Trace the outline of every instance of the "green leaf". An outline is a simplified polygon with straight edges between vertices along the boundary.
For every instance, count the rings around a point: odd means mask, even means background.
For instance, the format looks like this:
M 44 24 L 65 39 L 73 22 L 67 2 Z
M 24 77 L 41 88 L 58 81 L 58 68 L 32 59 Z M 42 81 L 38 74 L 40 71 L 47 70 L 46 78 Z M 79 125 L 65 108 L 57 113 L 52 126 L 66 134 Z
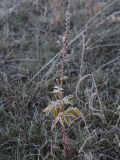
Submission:
M 53 92 L 50 92 L 54 94 L 58 94 L 61 93 L 59 94 L 63 93 L 63 91 L 64 89 L 58 86 L 54 86 Z
M 73 96 L 71 95 L 64 97 L 63 100 L 64 104 L 69 105 L 74 105 L 73 100 L 72 101 Z
M 78 108 L 74 107 L 74 114 L 75 112 L 78 117 L 83 117 L 83 115 Z
M 52 126 L 52 130 L 59 121 L 61 125 L 64 126 L 64 121 L 62 117 L 63 113 L 61 111 L 56 118 L 54 120 Z
M 43 112 L 47 113 L 46 114 L 46 115 L 50 115 L 48 114 L 53 110 L 54 106 L 50 105 L 44 109 Z
M 83 115 L 80 111 L 80 110 L 75 107 L 72 107 L 68 108 L 65 112 L 66 116 L 73 118 L 83 117 Z
M 70 117 L 66 116 L 65 118 L 67 119 L 65 121 L 68 126 L 72 125 L 71 124 L 71 120 Z

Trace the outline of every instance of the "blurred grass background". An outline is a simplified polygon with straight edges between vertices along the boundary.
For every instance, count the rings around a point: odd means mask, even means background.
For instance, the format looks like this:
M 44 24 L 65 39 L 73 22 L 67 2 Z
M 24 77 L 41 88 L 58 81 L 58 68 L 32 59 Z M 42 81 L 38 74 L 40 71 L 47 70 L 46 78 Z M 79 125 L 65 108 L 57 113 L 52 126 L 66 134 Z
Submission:
M 59 52 L 63 47 L 59 44 L 64 34 L 64 21 L 65 1 L 61 4 L 62 16 L 59 23 L 53 20 L 53 10 L 50 0 L 24 0 L 20 1 L 16 0 L 1 0 L 0 3 L 0 86 L 0 160 L 63 160 L 63 148 L 61 134 L 58 129 L 51 131 L 51 119 L 46 118 L 42 112 L 51 98 L 51 92 L 57 78 L 59 78 L 59 70 L 60 64 L 59 57 Z M 75 0 L 71 0 L 69 7 L 71 17 L 70 48 L 71 52 L 69 56 L 69 61 L 65 66 L 65 75 L 69 77 L 64 83 L 65 94 L 74 94 L 75 104 L 84 114 L 84 119 L 76 121 L 68 131 L 68 160 L 120 160 L 120 114 L 119 110 L 120 102 L 120 0 Z

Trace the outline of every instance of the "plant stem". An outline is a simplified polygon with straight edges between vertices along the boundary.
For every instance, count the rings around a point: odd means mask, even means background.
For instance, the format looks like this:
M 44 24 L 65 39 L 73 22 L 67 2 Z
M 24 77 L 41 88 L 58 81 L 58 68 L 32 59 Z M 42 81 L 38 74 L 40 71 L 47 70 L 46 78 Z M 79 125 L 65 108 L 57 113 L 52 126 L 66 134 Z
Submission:
M 62 127 L 62 134 L 63 140 L 64 154 L 64 160 L 67 160 L 67 135 L 65 129 L 65 127 Z

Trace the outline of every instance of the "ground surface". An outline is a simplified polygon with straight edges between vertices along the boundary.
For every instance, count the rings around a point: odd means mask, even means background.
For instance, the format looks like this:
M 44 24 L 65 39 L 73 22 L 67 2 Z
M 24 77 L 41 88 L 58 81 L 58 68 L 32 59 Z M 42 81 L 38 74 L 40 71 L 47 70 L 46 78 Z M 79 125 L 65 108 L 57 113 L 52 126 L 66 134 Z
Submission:
M 51 131 L 51 118 L 45 117 L 42 111 L 53 98 L 51 94 L 52 89 L 60 75 L 60 63 L 59 52 L 62 48 L 60 43 L 64 33 L 64 16 L 60 19 L 59 23 L 54 21 L 54 13 L 49 1 L 40 0 L 32 1 L 22 0 L 24 1 L 13 0 L 9 1 L 1 0 L 0 3 L 0 86 L 0 160 L 63 160 L 63 147 L 61 134 L 59 126 L 55 131 Z M 120 4 L 119 0 L 108 0 L 98 3 L 98 1 L 81 0 L 71 1 L 70 9 L 71 17 L 70 46 L 70 51 L 69 60 L 66 64 L 64 74 L 68 76 L 63 85 L 66 95 L 74 95 L 74 100 L 75 106 L 79 108 L 84 114 L 84 118 L 76 121 L 71 127 L 67 129 L 68 137 L 68 160 L 120 160 L 120 82 Z M 63 14 L 66 8 L 65 3 L 61 8 Z

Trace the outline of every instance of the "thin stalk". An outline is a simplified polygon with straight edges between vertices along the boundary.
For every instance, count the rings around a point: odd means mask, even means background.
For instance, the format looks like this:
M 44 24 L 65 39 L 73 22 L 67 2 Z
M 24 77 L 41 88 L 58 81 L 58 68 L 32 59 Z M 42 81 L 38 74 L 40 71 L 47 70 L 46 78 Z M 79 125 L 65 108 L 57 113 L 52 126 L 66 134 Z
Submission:
M 64 160 L 67 160 L 67 135 L 65 129 L 65 127 L 62 127 L 62 134 L 63 140 L 64 154 Z

